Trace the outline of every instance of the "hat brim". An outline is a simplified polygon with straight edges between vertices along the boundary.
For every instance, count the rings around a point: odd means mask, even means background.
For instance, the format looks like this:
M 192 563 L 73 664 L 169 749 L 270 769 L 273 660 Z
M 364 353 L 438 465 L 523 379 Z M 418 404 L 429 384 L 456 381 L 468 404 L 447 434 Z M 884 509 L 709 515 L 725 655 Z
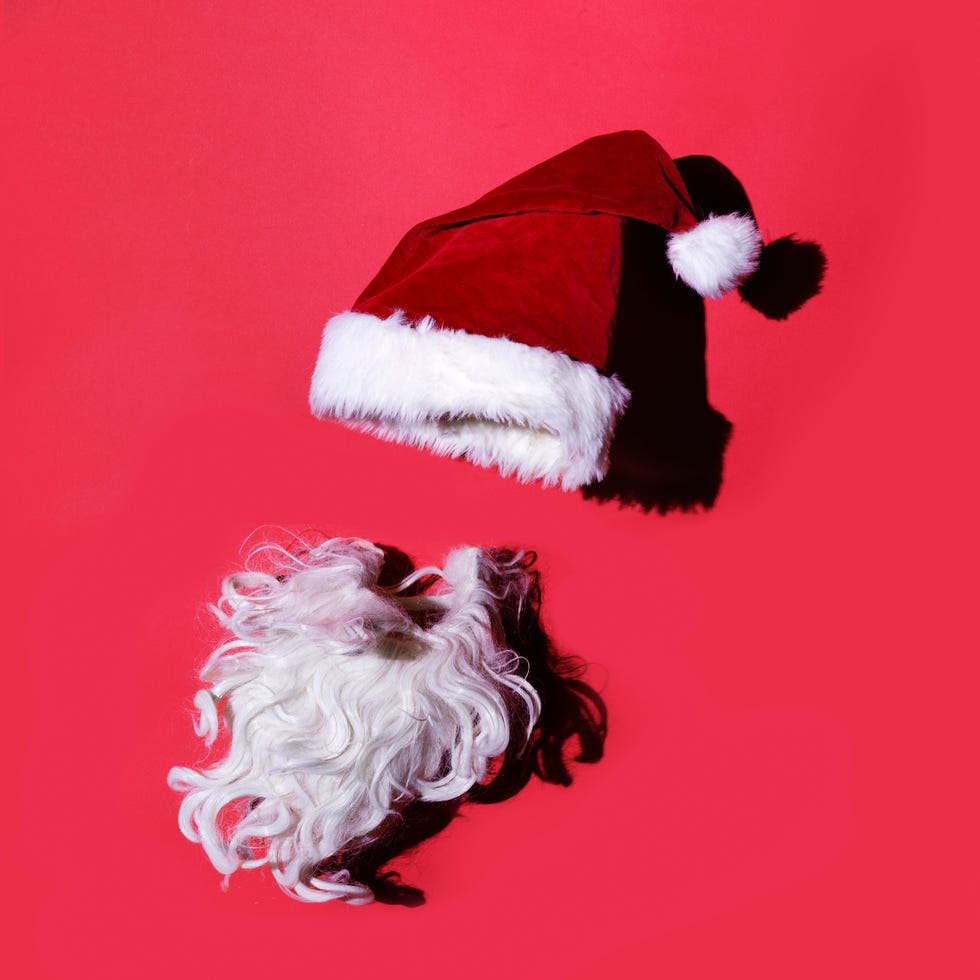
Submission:
M 538 481 L 571 490 L 603 478 L 608 468 L 608 451 L 614 430 L 628 403 L 630 393 L 617 378 L 559 352 L 518 343 L 507 338 L 476 335 L 437 324 L 429 316 L 412 324 L 400 310 L 385 318 L 349 311 L 333 317 L 325 328 L 310 391 L 310 406 L 317 417 L 330 417 L 385 439 L 421 447 L 442 455 L 461 457 L 526 481 Z

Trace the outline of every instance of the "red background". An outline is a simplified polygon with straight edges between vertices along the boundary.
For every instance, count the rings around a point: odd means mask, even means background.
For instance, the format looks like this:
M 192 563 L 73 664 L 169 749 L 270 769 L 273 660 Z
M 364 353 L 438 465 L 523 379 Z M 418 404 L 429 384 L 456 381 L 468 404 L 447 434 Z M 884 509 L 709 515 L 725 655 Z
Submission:
M 942 4 L 711 2 L 357 3 L 7 3 L 5 16 L 7 409 L 10 449 L 5 633 L 8 806 L 6 877 L 19 977 L 340 975 L 375 977 L 970 977 L 977 968 L 974 379 L 976 358 L 972 214 L 975 112 L 970 31 Z M 657 517 L 531 487 L 312 420 L 304 400 L 323 321 L 352 301 L 409 225 L 469 200 L 526 167 L 596 132 L 643 127 L 675 154 L 711 153 L 744 180 L 767 235 L 796 231 L 823 243 L 831 263 L 824 293 L 784 325 L 767 322 L 733 297 L 709 305 L 711 400 L 736 423 L 720 501 L 711 513 Z M 504 805 L 472 809 L 401 867 L 429 896 L 424 908 L 303 906 L 280 894 L 264 871 L 238 874 L 225 894 L 200 849 L 180 838 L 167 768 L 201 758 L 189 719 L 196 669 L 217 638 L 205 609 L 250 531 L 266 523 L 392 542 L 428 562 L 460 542 L 530 545 L 541 553 L 547 622 L 560 646 L 592 660 L 611 712 L 608 757 L 565 789 L 536 785 Z

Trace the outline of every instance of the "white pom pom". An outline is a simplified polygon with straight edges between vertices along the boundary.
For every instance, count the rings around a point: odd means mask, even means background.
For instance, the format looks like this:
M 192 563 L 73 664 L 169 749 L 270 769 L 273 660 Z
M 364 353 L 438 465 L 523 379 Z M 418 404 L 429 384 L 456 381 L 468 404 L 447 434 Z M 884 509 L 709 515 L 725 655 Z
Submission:
M 762 246 L 762 237 L 752 217 L 736 214 L 719 216 L 710 215 L 691 230 L 669 236 L 667 246 L 668 261 L 677 276 L 704 298 L 718 298 L 738 285 L 754 272 L 757 267 Z

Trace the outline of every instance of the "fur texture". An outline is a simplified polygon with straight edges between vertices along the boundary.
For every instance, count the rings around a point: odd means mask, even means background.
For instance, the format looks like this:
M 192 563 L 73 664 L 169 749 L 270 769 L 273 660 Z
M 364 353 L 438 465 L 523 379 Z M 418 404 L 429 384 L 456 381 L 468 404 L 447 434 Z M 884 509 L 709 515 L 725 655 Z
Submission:
M 194 699 L 200 715 L 195 729 L 210 746 L 224 724 L 229 742 L 226 757 L 206 770 L 174 767 L 167 781 L 183 795 L 178 825 L 189 840 L 200 842 L 215 868 L 225 874 L 269 864 L 276 881 L 291 895 L 311 903 L 340 899 L 355 905 L 373 901 L 373 888 L 350 873 L 412 808 L 456 800 L 487 779 L 493 762 L 515 745 L 526 747 L 540 713 L 541 699 L 525 677 L 528 664 L 508 647 L 499 613 L 501 605 L 521 609 L 535 593 L 536 579 L 523 555 L 466 548 L 451 552 L 442 569 L 422 568 L 390 587 L 378 584 L 385 552 L 362 539 L 331 539 L 297 557 L 277 546 L 262 546 L 253 554 L 248 571 L 227 578 L 214 613 L 234 637 L 216 650 L 200 674 L 206 685 Z
M 510 341 L 441 328 L 429 317 L 412 325 L 400 311 L 385 319 L 349 311 L 332 318 L 325 328 L 309 395 L 314 415 L 332 417 L 386 439 L 422 447 L 443 455 L 462 457 L 527 481 L 538 480 L 572 490 L 603 477 L 608 467 L 608 449 L 614 430 L 628 403 L 629 393 L 617 378 L 603 376 L 594 367 L 559 353 Z
M 667 246 L 668 261 L 676 276 L 705 298 L 718 298 L 736 287 L 753 273 L 757 267 L 762 246 L 761 234 L 754 220 L 749 216 L 738 214 L 727 214 L 719 216 L 711 215 L 691 230 L 669 236 Z

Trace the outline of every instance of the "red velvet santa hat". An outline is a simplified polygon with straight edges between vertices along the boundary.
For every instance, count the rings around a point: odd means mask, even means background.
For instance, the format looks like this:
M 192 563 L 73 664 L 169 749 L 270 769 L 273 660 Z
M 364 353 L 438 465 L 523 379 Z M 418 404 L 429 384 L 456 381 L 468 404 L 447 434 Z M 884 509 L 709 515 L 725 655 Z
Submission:
M 592 138 L 519 175 L 470 205 L 413 227 L 349 311 L 333 317 L 326 326 L 310 392 L 311 410 L 382 437 L 499 468 L 503 473 L 573 489 L 603 477 L 612 435 L 630 397 L 620 380 L 604 373 L 616 310 L 625 220 L 644 221 L 667 231 L 666 258 L 676 275 L 702 296 L 719 297 L 751 275 L 758 262 L 762 237 L 749 214 L 711 215 L 700 221 L 674 162 L 657 142 L 641 131 L 627 131 Z

